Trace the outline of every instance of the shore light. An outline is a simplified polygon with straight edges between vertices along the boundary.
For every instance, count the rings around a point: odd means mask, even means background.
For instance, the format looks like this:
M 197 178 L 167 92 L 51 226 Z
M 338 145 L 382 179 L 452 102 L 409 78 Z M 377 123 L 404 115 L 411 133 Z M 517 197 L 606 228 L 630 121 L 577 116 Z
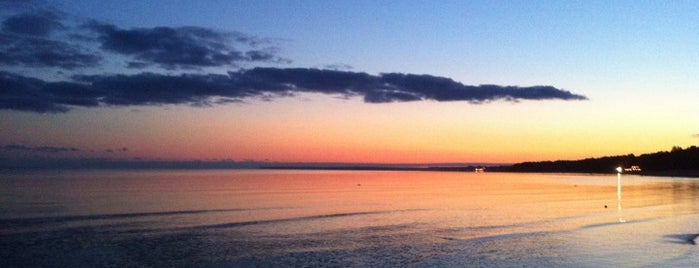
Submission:
M 618 173 L 621 173 L 623 169 L 621 168 L 623 167 L 617 167 L 616 170 Z

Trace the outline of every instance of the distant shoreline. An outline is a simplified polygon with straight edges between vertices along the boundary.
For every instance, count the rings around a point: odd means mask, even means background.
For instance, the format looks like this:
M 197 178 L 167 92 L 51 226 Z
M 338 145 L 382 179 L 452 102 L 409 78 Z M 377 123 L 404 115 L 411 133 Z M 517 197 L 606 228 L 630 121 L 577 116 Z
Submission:
M 251 160 L 237 161 L 227 159 L 206 161 L 196 160 L 118 160 L 98 158 L 88 159 L 11 159 L 0 157 L 0 170 L 72 170 L 101 169 L 124 170 L 176 170 L 233 169 L 302 170 L 356 170 L 379 171 L 430 171 L 453 172 L 473 172 L 477 171 L 494 172 L 541 173 L 614 174 L 617 168 L 632 170 L 623 174 L 635 174 L 645 176 L 684 177 L 699 177 L 699 147 L 691 146 L 685 149 L 676 146 L 670 151 L 664 151 L 636 156 L 632 154 L 575 160 L 568 160 L 510 163 L 451 162 L 421 163 L 362 163 L 324 162 L 276 162 Z
M 474 172 L 477 167 L 473 166 L 465 167 L 441 167 L 437 166 L 431 167 L 403 167 L 405 168 L 395 167 L 367 166 L 344 166 L 326 167 L 304 166 L 273 166 L 269 167 L 261 167 L 258 169 L 275 170 L 335 170 L 358 171 L 424 171 L 447 172 Z M 647 176 L 670 177 L 684 177 L 699 178 L 699 170 L 673 170 L 669 171 L 636 172 L 624 173 L 621 174 Z M 547 173 L 582 174 L 616 174 L 616 172 L 595 172 L 573 171 L 513 171 L 507 170 L 510 166 L 494 166 L 489 169 L 487 167 L 484 172 L 496 173 Z
M 55 166 L 39 167 L 28 167 L 0 168 L 0 171 L 30 171 L 34 170 L 39 171 L 49 171 L 54 170 L 58 171 L 73 170 L 247 170 L 286 170 L 353 171 L 407 171 L 430 172 L 453 172 L 476 173 L 476 169 L 484 169 L 479 172 L 492 173 L 539 173 L 584 174 L 617 174 L 613 170 L 606 172 L 578 170 L 512 170 L 515 165 L 485 166 L 419 166 L 393 166 L 388 164 L 384 165 L 379 164 L 375 165 L 368 164 L 358 165 L 337 165 L 333 166 L 317 165 L 310 163 L 306 165 L 299 165 L 296 162 L 295 165 L 256 165 L 234 166 L 206 165 L 198 166 L 188 165 L 184 166 L 174 165 L 116 165 L 86 166 L 77 166 L 59 167 Z M 665 177 L 676 177 L 699 178 L 699 170 L 669 170 L 665 171 L 655 171 L 627 172 L 621 174 L 628 175 L 652 176 Z
M 327 167 L 305 166 L 272 166 L 268 167 L 261 167 L 258 169 L 281 170 L 340 170 L 355 171 L 353 170 L 362 171 L 431 171 L 454 172 L 473 172 L 476 167 L 406 167 L 399 167 L 377 166 L 331 166 Z

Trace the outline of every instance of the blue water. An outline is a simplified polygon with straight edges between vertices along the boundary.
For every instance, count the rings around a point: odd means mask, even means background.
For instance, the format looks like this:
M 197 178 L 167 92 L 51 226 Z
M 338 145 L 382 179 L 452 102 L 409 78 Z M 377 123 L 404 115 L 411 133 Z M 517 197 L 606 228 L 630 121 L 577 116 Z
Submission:
M 0 267 L 78 267 L 129 266 L 270 267 L 309 266 L 332 267 L 477 266 L 518 267 L 680 266 L 695 264 L 699 259 L 697 248 L 688 239 L 699 231 L 699 182 L 691 179 L 628 176 L 623 178 L 623 192 L 618 195 L 616 175 L 535 174 L 423 172 L 311 171 L 123 171 L 5 172 L 0 179 Z

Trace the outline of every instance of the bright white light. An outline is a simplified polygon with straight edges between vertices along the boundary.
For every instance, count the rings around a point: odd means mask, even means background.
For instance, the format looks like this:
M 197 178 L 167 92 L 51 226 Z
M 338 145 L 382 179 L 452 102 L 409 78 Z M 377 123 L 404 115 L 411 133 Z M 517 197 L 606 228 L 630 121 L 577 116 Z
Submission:
M 621 173 L 622 171 L 622 167 L 617 167 L 616 169 L 618 173 Z

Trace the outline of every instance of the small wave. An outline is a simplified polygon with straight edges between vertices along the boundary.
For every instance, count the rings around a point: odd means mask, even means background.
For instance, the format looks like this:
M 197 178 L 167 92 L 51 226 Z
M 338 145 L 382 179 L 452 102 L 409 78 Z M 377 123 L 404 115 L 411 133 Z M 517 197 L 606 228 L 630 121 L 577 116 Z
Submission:
M 264 220 L 237 222 L 225 223 L 221 224 L 205 225 L 201 225 L 192 228 L 201 229 L 231 228 L 245 226 L 262 224 L 279 223 L 288 222 L 303 221 L 323 219 L 332 218 L 337 218 L 357 216 L 367 215 L 384 214 L 400 212 L 420 211 L 422 209 L 412 209 L 410 210 L 400 210 L 378 211 L 353 212 L 345 213 L 337 213 L 316 215 L 297 217 L 277 219 Z
M 500 234 L 498 235 L 484 236 L 473 238 L 461 240 L 459 241 L 468 242 L 473 242 L 477 243 L 482 242 L 487 242 L 497 240 L 501 240 L 519 238 L 536 236 L 548 234 L 550 234 L 553 232 L 549 232 L 544 231 L 540 232 L 534 232 L 514 233 Z
M 342 213 L 330 214 L 318 215 L 299 217 L 279 219 L 265 220 L 254 221 L 238 222 L 209 225 L 198 226 L 194 228 L 204 229 L 225 228 L 239 227 L 244 226 L 262 224 L 274 223 L 287 222 L 300 221 L 321 219 L 328 218 L 346 217 L 355 216 L 377 214 L 386 213 L 388 212 L 355 212 L 351 213 Z
M 641 220 L 633 220 L 620 222 L 618 221 L 613 222 L 609 222 L 594 224 L 587 225 L 579 227 L 578 229 L 581 230 L 596 228 L 625 224 L 629 224 L 645 222 L 656 220 L 657 219 L 643 219 Z
M 20 225 L 24 226 L 31 225 L 53 223 L 62 223 L 78 221 L 95 220 L 120 219 L 127 218 L 149 217 L 154 216 L 169 216 L 173 215 L 196 214 L 213 213 L 258 210 L 260 209 L 238 208 L 240 209 L 221 209 L 199 210 L 166 211 L 156 212 L 123 213 L 119 214 L 104 214 L 82 215 L 50 217 L 26 218 L 20 218 L 0 219 L 0 226 L 15 226 Z M 272 208 L 262 208 L 265 209 L 274 209 Z

